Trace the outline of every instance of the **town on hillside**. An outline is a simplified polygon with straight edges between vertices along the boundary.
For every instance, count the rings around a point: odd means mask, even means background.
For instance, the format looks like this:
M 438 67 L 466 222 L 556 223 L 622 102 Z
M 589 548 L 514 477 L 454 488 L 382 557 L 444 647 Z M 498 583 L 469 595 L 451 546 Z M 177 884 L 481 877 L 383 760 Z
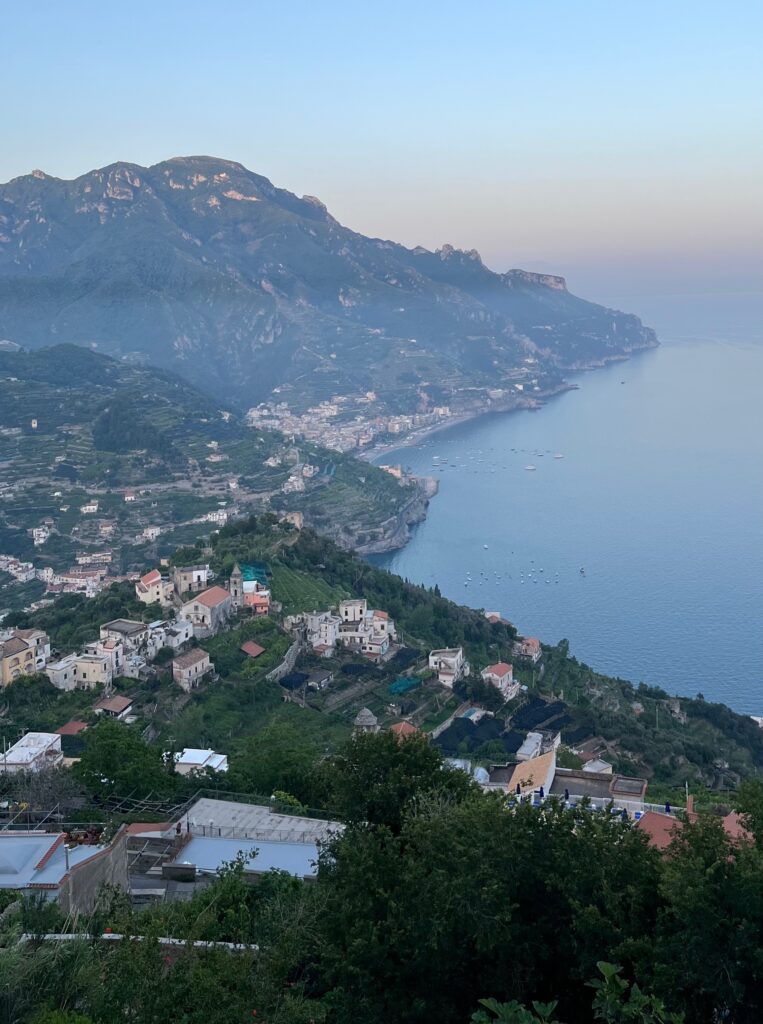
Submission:
M 676 808 L 647 802 L 647 779 L 617 773 L 604 740 L 578 728 L 566 701 L 539 695 L 531 684 L 545 672 L 544 649 L 535 637 L 517 637 L 499 660 L 472 666 L 461 645 L 422 651 L 383 608 L 370 607 L 366 598 L 346 596 L 321 608 L 293 610 L 292 578 L 279 577 L 266 562 L 234 563 L 227 576 L 216 575 L 208 562 L 159 566 L 130 581 L 135 608 L 145 608 L 145 617 L 119 617 L 96 624 L 93 636 L 71 650 L 54 645 L 43 629 L 10 627 L 0 631 L 0 679 L 5 689 L 44 675 L 54 694 L 47 714 L 55 716 L 56 700 L 61 702 L 60 721 L 51 730 L 23 730 L 14 742 L 5 741 L 1 769 L 7 780 L 76 766 L 89 732 L 108 719 L 121 728 L 138 727 L 147 742 L 171 721 L 183 741 L 166 754 L 176 775 L 197 781 L 199 791 L 229 771 L 233 751 L 228 744 L 205 745 L 208 731 L 183 731 L 187 714 L 235 675 L 244 694 L 271 685 L 296 715 L 320 713 L 356 735 L 389 733 L 401 743 L 418 736 L 439 749 L 446 765 L 463 772 L 484 791 L 501 794 L 511 804 L 526 802 L 540 808 L 548 799 L 620 816 L 664 843 Z M 259 852 L 247 871 L 254 877 L 274 867 L 306 879 L 314 878 L 318 844 L 342 822 L 301 816 L 293 807 L 228 799 L 217 782 L 215 796 L 194 795 L 182 808 L 120 794 L 112 809 L 130 813 L 134 821 L 107 840 L 99 827 L 70 828 L 59 804 L 4 804 L 0 854 L 22 834 L 34 835 L 33 848 L 18 875 L 0 877 L 0 887 L 36 888 L 41 876 L 34 864 L 46 859 L 47 893 L 67 910 L 83 911 L 92 907 L 98 885 L 105 880 L 123 886 L 137 903 L 156 898 L 182 899 L 217 875 L 239 850 Z M 135 824 L 141 810 L 166 816 L 162 823 Z M 497 612 L 486 612 L 488 623 L 504 623 Z M 61 853 L 62 828 L 68 853 Z

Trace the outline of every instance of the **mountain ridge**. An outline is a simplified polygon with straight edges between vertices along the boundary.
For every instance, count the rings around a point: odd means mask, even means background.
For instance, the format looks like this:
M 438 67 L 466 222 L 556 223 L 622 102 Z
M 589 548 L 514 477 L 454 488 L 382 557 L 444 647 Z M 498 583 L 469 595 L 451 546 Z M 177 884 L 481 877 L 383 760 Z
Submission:
M 465 389 L 509 387 L 531 360 L 541 389 L 557 385 L 566 368 L 596 364 L 657 343 L 655 334 L 637 318 L 572 296 L 563 278 L 514 269 L 498 274 L 487 267 L 476 250 L 408 248 L 391 240 L 367 237 L 339 223 L 316 197 L 295 195 L 235 161 L 198 156 L 172 158 L 147 167 L 121 160 L 67 181 L 36 170 L 0 186 L 0 334 L 30 349 L 64 341 L 91 346 L 111 356 L 168 367 L 216 397 L 243 407 L 270 399 L 275 389 L 301 387 L 288 400 L 307 405 L 330 395 L 376 392 L 381 409 L 417 409 L 422 388 L 436 387 L 439 401 L 457 407 Z

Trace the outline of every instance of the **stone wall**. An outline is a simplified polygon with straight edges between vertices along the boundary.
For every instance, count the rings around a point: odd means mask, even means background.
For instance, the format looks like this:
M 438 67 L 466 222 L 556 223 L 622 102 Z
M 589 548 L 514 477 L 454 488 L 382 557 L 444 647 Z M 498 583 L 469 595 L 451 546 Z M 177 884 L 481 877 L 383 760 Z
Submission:
M 72 868 L 62 881 L 59 890 L 59 905 L 64 913 L 86 914 L 91 912 L 97 903 L 100 889 L 105 883 L 129 891 L 127 863 L 127 829 L 122 827 L 110 845 L 97 853 L 90 859 Z
M 295 641 L 289 648 L 285 656 L 283 661 L 266 675 L 267 681 L 279 681 L 286 675 L 293 671 L 302 646 L 299 641 Z

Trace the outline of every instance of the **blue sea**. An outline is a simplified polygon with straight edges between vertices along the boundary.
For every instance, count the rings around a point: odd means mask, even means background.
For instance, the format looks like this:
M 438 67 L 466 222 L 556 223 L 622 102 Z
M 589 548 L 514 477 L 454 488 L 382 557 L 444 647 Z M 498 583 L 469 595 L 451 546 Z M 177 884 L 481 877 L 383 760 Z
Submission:
M 473 607 L 499 611 L 525 633 L 552 643 L 567 637 L 572 654 L 602 672 L 662 686 L 670 692 L 724 701 L 740 712 L 763 715 L 763 344 L 701 341 L 671 343 L 573 379 L 580 388 L 553 399 L 539 411 L 491 415 L 449 429 L 376 460 L 404 465 L 419 475 L 436 475 L 441 489 L 406 549 L 372 560 L 413 581 L 439 586 L 444 595 Z

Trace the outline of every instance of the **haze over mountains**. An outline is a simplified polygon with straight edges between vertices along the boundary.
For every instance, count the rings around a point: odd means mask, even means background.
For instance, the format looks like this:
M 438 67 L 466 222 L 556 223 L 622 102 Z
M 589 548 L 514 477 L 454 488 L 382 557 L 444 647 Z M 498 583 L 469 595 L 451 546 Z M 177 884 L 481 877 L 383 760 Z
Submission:
M 208 157 L 172 158 L 149 168 L 119 162 L 67 182 L 36 171 L 0 186 L 0 336 L 30 348 L 66 341 L 97 348 L 101 352 L 173 369 L 218 398 L 245 407 L 267 399 L 278 386 L 295 407 L 332 395 L 374 391 L 388 408 L 411 407 L 421 386 L 431 382 L 446 399 L 461 388 L 499 387 L 511 379 L 511 371 L 533 356 L 543 383 L 553 383 L 567 369 L 594 364 L 656 343 L 655 335 L 635 316 L 613 311 L 568 294 L 563 279 L 513 270 L 501 275 L 485 267 L 478 254 L 445 247 L 434 252 L 365 237 L 339 224 L 316 198 L 295 196 L 234 162 Z

